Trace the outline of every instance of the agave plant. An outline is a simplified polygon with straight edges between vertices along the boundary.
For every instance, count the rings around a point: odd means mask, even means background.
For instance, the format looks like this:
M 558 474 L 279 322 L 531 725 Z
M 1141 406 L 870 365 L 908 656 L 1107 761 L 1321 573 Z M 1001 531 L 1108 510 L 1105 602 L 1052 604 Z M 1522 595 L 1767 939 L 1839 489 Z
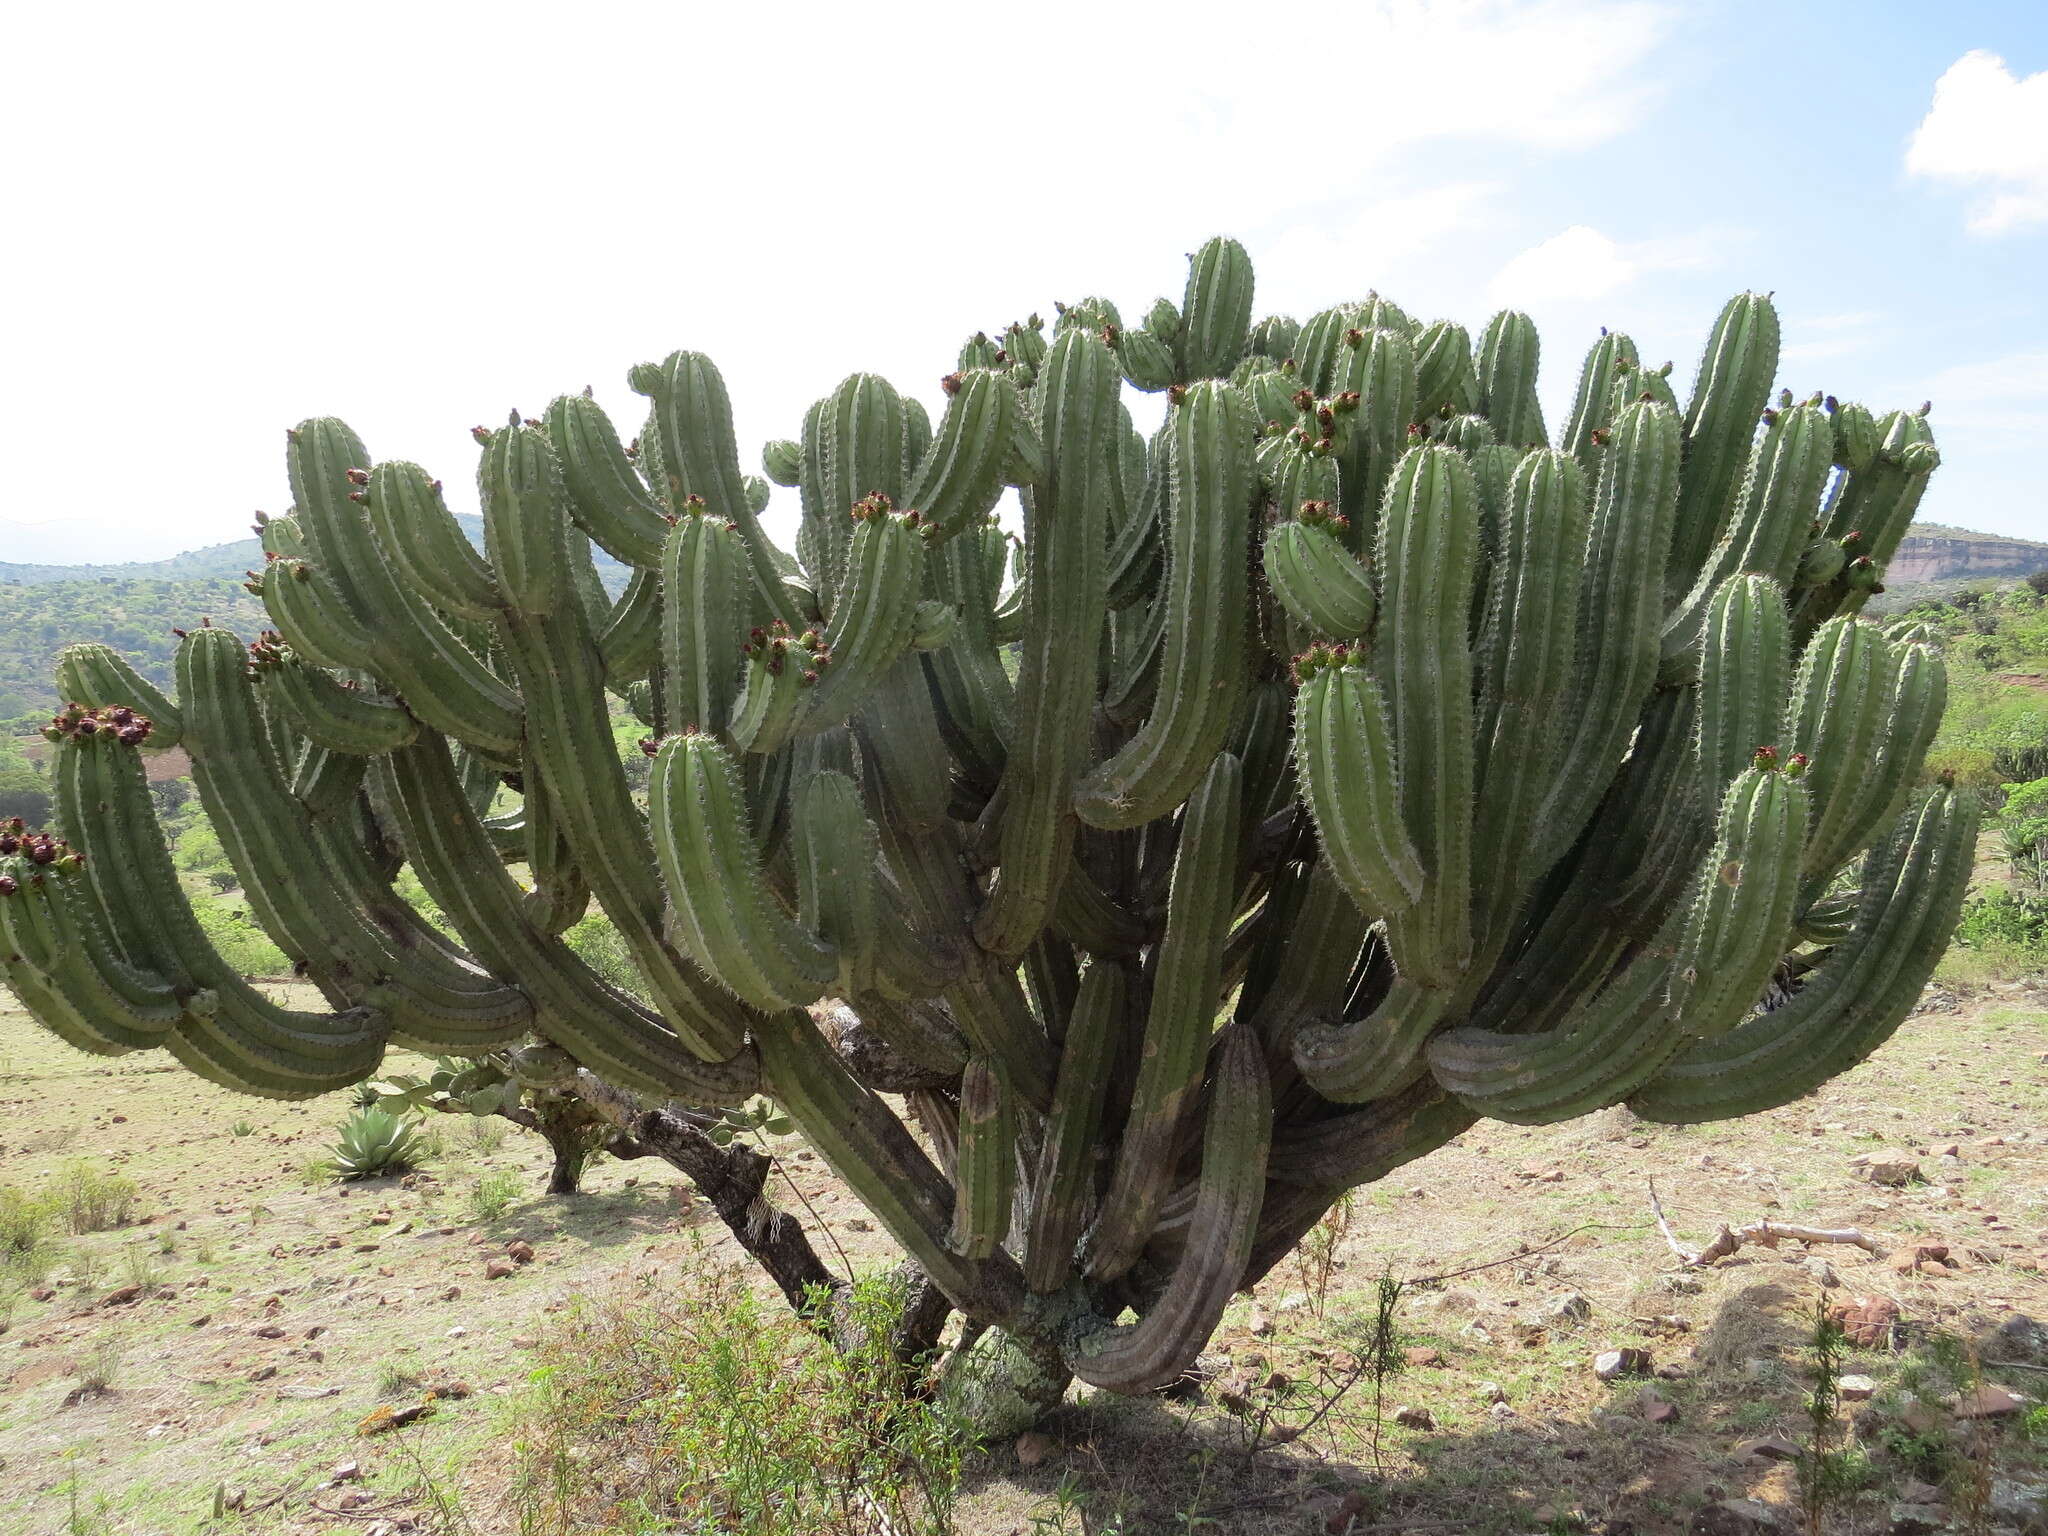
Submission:
M 340 1127 L 333 1149 L 333 1160 L 339 1180 L 351 1181 L 405 1172 L 412 1168 L 423 1151 L 423 1139 L 418 1121 L 375 1108 L 358 1109 Z

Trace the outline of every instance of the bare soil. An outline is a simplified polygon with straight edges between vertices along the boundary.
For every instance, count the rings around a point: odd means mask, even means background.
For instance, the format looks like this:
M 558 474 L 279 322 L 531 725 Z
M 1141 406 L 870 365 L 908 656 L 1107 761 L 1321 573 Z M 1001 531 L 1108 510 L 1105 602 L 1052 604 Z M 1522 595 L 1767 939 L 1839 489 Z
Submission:
M 1873 1378 L 1880 1407 L 1854 1401 L 1866 1489 L 1839 1506 L 1829 1529 L 1882 1531 L 1914 1475 L 1932 1476 L 1952 1519 L 2020 1530 L 2015 1501 L 2048 1480 L 2048 1359 L 2003 1362 L 1998 1327 L 2048 1313 L 2048 996 L 2015 986 L 1962 1001 L 1938 994 L 1878 1057 L 1808 1101 L 1736 1125 L 1646 1126 L 1620 1109 L 1543 1130 L 1490 1124 L 1356 1196 L 1327 1268 L 1289 1264 L 1232 1307 L 1206 1388 L 1179 1402 L 1078 1393 L 1048 1424 L 1033 1467 L 1006 1444 L 974 1460 L 958 1523 L 971 1536 L 1064 1531 L 1302 1533 L 1329 1530 L 1683 1532 L 1714 1499 L 1759 1498 L 1793 1515 L 1795 1467 L 1739 1453 L 1756 1438 L 1805 1436 L 1814 1303 L 1885 1297 L 1900 1309 L 1899 1346 L 1856 1349 L 1843 1369 Z M 462 1116 L 435 1119 L 442 1149 L 415 1176 L 340 1186 L 305 1177 L 348 1109 L 344 1097 L 288 1106 L 226 1094 L 147 1054 L 105 1063 L 68 1050 L 17 1013 L 0 1012 L 0 1182 L 33 1191 L 78 1158 L 129 1175 L 144 1191 L 136 1224 L 74 1239 L 48 1299 L 19 1298 L 0 1337 L 0 1532 L 490 1533 L 523 1529 L 507 1492 L 517 1403 L 547 1330 L 582 1296 L 689 1283 L 706 1258 L 731 1252 L 721 1229 L 662 1163 L 597 1163 L 578 1198 L 544 1198 L 545 1147 L 515 1130 L 489 1147 Z M 1685 1271 L 1648 1215 L 1652 1178 L 1681 1240 L 1699 1247 L 1726 1221 L 1859 1227 L 1884 1249 L 1753 1245 L 1703 1271 Z M 794 1187 L 857 1265 L 886 1259 L 887 1244 L 800 1141 L 777 1144 Z M 1381 1385 L 1379 1412 L 1356 1362 L 1382 1274 L 1408 1281 L 1395 1316 L 1419 1362 Z M 1957 1421 L 1941 1399 L 1982 1378 L 2026 1399 L 1993 1421 Z M 1638 1347 L 1670 1375 L 1597 1380 L 1594 1355 Z M 1858 1155 L 1916 1163 L 1922 1179 L 1894 1189 L 1863 1180 Z M 1921 1396 L 1924 1434 L 1883 1433 L 1905 1388 Z M 363 1435 L 365 1420 L 425 1402 L 431 1411 L 402 1432 Z M 517 1193 L 501 1214 L 479 1208 L 478 1183 L 511 1176 Z M 1917 1245 L 1945 1245 L 1949 1262 L 1902 1271 L 1894 1260 Z M 535 1256 L 494 1280 L 485 1267 L 522 1241 Z M 1587 1303 L 1583 1319 L 1545 1311 L 1574 1294 Z M 1395 1424 L 1400 1407 L 1427 1409 L 1426 1427 Z M 1947 1339 L 1983 1339 L 1974 1367 Z M 361 1480 L 323 1487 L 350 1460 Z

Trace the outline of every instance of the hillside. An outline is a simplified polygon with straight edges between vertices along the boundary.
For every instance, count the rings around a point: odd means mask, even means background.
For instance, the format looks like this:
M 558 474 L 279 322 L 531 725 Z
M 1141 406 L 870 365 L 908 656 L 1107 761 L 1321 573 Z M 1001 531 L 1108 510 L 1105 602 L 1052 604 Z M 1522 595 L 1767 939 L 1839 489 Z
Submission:
M 154 683 L 168 688 L 175 641 L 170 630 L 194 625 L 202 615 L 250 636 L 269 624 L 261 603 L 243 588 L 245 572 L 264 561 L 259 541 L 252 538 L 190 551 L 156 562 L 70 565 L 0 564 L 0 720 L 53 710 L 58 703 L 51 675 L 58 651 L 74 641 L 101 640 L 124 652 Z M 607 588 L 617 595 L 627 579 L 627 569 L 599 550 L 594 555 Z M 473 542 L 482 543 L 482 518 L 457 514 Z
M 2022 576 L 2048 568 L 2048 544 L 1935 524 L 1915 524 L 1887 569 L 1887 585 L 1940 582 L 1981 577 Z
M 261 602 L 245 591 L 237 579 L 152 579 L 103 577 L 98 579 L 60 579 L 29 584 L 0 584 L 0 718 L 51 711 L 58 703 L 51 675 L 61 648 L 76 641 L 101 640 L 125 654 L 152 682 L 169 689 L 176 641 L 170 630 L 195 625 L 202 615 L 250 636 L 268 624 Z

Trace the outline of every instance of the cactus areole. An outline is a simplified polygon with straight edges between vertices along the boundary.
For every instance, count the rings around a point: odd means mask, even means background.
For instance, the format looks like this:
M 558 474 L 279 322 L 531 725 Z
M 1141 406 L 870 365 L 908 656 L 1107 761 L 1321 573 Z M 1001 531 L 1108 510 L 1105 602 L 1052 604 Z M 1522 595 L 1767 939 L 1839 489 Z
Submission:
M 690 351 L 630 371 L 647 416 L 624 434 L 585 393 L 477 433 L 484 550 L 464 539 L 427 470 L 378 460 L 340 420 L 307 420 L 286 435 L 292 512 L 263 520 L 265 635 L 192 628 L 168 698 L 100 645 L 68 651 L 53 738 L 59 825 L 0 834 L 0 947 L 9 984 L 48 1029 L 103 1055 L 156 1047 L 214 1083 L 275 1098 L 325 1094 L 370 1077 L 389 1045 L 475 1057 L 537 1035 L 563 1069 L 660 1101 L 719 1106 L 770 1095 L 1011 1373 L 1013 1422 L 1078 1378 L 1120 1392 L 1160 1388 L 1191 1366 L 1231 1296 L 1269 1272 L 1343 1191 L 1426 1155 L 1481 1117 L 1542 1124 L 1621 1103 L 1653 1121 L 1700 1123 L 1784 1105 L 1861 1061 L 1905 1019 L 1951 931 L 1970 866 L 1976 811 L 1963 791 L 1920 779 L 1945 688 L 1939 655 L 1860 616 L 1938 460 L 1925 415 L 1776 393 L 1779 321 L 1767 297 L 1740 295 L 1719 316 L 1687 398 L 1618 331 L 1597 338 L 1554 438 L 1537 397 L 1538 335 L 1525 315 L 1425 326 L 1377 295 L 1308 318 L 1256 317 L 1245 251 L 1219 238 L 1194 255 L 1185 292 L 1130 327 L 1100 298 L 969 339 L 927 407 L 872 374 L 846 378 L 745 474 L 720 373 Z M 152 814 L 141 753 L 180 743 L 256 918 L 328 1000 L 325 1010 L 284 1009 L 223 964 L 187 908 Z M 645 984 L 635 996 L 606 985 L 560 938 L 593 900 L 616 926 Z M 644 720 L 652 780 L 636 800 L 608 719 L 621 706 Z M 801 506 L 790 551 L 763 533 L 771 479 Z M 430 926 L 394 891 L 408 863 L 460 937 Z M 1147 438 L 1125 408 L 1123 390 L 1164 391 L 1163 423 Z M 634 570 L 616 601 L 596 579 L 593 543 Z M 523 793 L 523 810 L 491 815 L 501 785 Z

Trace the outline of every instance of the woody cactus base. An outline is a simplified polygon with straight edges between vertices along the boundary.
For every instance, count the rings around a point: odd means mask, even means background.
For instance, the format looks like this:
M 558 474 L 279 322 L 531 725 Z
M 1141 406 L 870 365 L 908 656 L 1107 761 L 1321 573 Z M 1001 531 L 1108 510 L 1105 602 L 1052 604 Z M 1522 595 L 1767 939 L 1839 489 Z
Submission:
M 1190 1366 L 1232 1294 L 1267 1273 L 1344 1190 L 1425 1155 L 1482 1116 L 1540 1124 L 1622 1103 L 1656 1121 L 1703 1122 L 1785 1104 L 1860 1061 L 1905 1018 L 1951 930 L 1970 865 L 1975 809 L 1949 786 L 1915 786 L 1944 698 L 1942 661 L 1920 638 L 1859 619 L 1937 461 L 1926 416 L 1774 393 L 1779 325 L 1768 298 L 1743 294 L 1722 312 L 1687 400 L 1617 332 L 1596 340 L 1554 440 L 1536 396 L 1538 338 L 1525 315 L 1422 326 L 1386 299 L 1256 322 L 1246 253 L 1220 238 L 1195 255 L 1182 304 L 1161 300 L 1132 328 L 1101 298 L 965 343 L 938 418 L 876 376 L 849 377 L 763 455 L 767 477 L 800 493 L 794 552 L 763 534 L 769 485 L 743 473 L 720 374 L 688 351 L 631 370 L 648 415 L 630 446 L 587 394 L 476 435 L 487 547 L 472 549 L 423 468 L 375 459 L 339 420 L 308 420 L 287 435 L 293 513 L 264 521 L 260 592 L 276 628 L 253 642 L 204 626 L 184 637 L 173 702 L 101 646 L 67 652 L 54 738 L 61 837 L 0 837 L 7 980 L 48 1028 L 96 1053 L 163 1047 L 198 1075 L 252 1094 L 319 1095 L 370 1077 L 388 1045 L 476 1057 L 533 1035 L 513 1071 L 712 1107 L 770 1094 L 1011 1372 L 985 1404 L 1023 1419 L 1076 1377 L 1124 1393 L 1161 1387 Z M 221 964 L 188 912 L 151 813 L 139 752 L 178 741 L 259 921 L 328 998 L 326 1012 L 280 1009 Z M 596 900 L 636 957 L 648 1004 L 604 984 L 559 937 Z M 647 722 L 652 787 L 638 806 L 607 721 L 618 700 Z M 394 894 L 408 863 L 462 936 L 451 942 Z M 1148 439 L 1119 398 L 1125 386 L 1168 397 Z M 617 602 L 597 582 L 592 542 L 635 571 Z M 859 1029 L 823 1029 L 806 1005 L 842 998 Z M 1007 486 L 1022 500 L 1021 537 L 996 516 Z

